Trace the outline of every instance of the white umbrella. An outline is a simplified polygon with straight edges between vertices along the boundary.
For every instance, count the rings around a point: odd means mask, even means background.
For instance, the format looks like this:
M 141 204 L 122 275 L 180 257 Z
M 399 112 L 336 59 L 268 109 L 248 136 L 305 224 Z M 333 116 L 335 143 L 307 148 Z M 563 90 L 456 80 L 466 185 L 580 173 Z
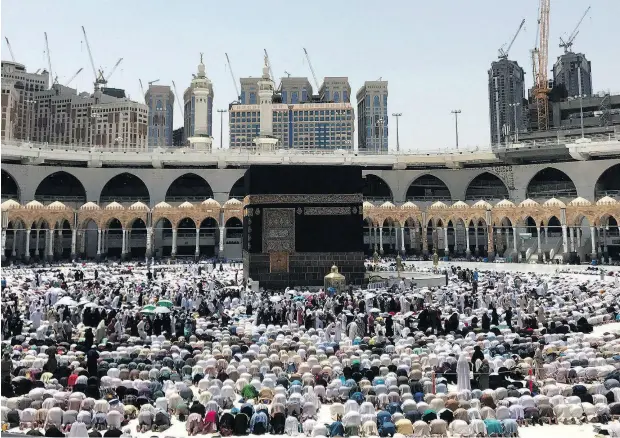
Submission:
M 58 306 L 62 305 L 69 306 L 77 306 L 78 304 L 77 302 L 70 297 L 66 296 L 56 302 L 54 306 Z
M 169 313 L 172 311 L 168 308 L 163 306 L 157 306 L 154 311 L 154 312 L 160 314 Z

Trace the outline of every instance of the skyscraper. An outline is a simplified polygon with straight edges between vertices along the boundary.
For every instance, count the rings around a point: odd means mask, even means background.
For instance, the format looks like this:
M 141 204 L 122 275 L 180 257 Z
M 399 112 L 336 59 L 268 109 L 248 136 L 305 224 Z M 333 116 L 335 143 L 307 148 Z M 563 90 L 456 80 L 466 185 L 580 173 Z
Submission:
M 260 78 L 250 77 L 248 78 L 240 78 L 241 90 L 240 89 L 239 104 L 249 104 L 253 105 L 258 103 L 258 82 Z
M 579 95 L 579 85 L 578 80 L 581 76 L 581 95 L 591 96 L 593 93 L 591 70 L 591 62 L 587 60 L 584 54 L 569 52 L 558 57 L 553 67 L 554 86 L 563 85 L 566 89 L 567 97 L 575 97 Z M 579 76 L 579 69 L 581 71 Z
M 184 139 L 191 142 L 190 138 L 202 137 L 205 139 L 212 137 L 213 99 L 214 96 L 212 83 L 206 75 L 205 65 L 203 63 L 201 54 L 201 61 L 198 67 L 198 72 L 194 77 L 190 85 L 184 92 Z M 211 146 L 203 145 L 199 148 Z
M 507 59 L 501 59 L 492 63 L 488 73 L 489 104 L 490 122 L 490 136 L 492 144 L 498 144 L 503 142 L 507 136 L 512 136 L 525 130 L 525 122 L 524 111 L 527 111 L 527 104 L 524 100 L 525 93 L 524 76 L 524 71 L 517 62 Z
M 358 150 L 367 152 L 384 153 L 388 151 L 388 81 L 366 81 L 362 87 L 358 90 L 357 95 L 358 145 Z
M 160 147 L 170 147 L 173 143 L 172 135 L 173 133 L 173 120 L 174 94 L 169 86 L 151 84 L 145 95 L 145 99 L 149 110 L 148 141 L 149 148 Z

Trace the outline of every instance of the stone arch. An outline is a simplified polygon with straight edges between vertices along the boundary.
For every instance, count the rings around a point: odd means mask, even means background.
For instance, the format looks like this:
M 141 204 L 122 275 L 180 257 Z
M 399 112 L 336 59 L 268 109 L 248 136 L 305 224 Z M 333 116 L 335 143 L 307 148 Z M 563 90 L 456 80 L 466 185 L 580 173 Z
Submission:
M 123 230 L 124 226 L 122 221 L 116 217 L 108 217 L 104 224 L 106 244 L 105 246 L 107 250 L 106 252 L 107 256 L 116 257 L 120 258 L 122 254 L 122 244 Z
M 468 183 L 465 195 L 465 201 L 474 201 L 483 200 L 487 201 L 509 199 L 509 192 L 508 188 L 502 179 L 494 173 L 486 171 L 481 173 L 476 176 Z
M 391 189 L 385 180 L 378 176 L 373 174 L 368 174 L 363 177 L 363 187 L 362 191 L 364 200 L 367 200 L 371 202 L 383 202 L 388 201 L 393 202 L 393 194 Z
M 241 201 L 247 196 L 245 185 L 245 178 L 241 177 L 234 183 L 229 192 L 229 199 L 237 199 Z
M 8 172 L 2 168 L 1 187 L 1 194 L 2 202 L 11 199 L 21 203 L 20 188 L 16 179 Z
M 406 201 L 421 202 L 443 201 L 452 200 L 452 195 L 446 183 L 438 177 L 431 174 L 423 174 L 412 181 L 409 185 L 406 194 Z
M 44 203 L 50 203 L 55 201 L 59 201 L 69 206 L 77 207 L 85 203 L 87 198 L 86 191 L 81 181 L 72 174 L 65 171 L 57 171 L 45 177 L 38 185 L 35 192 L 35 200 Z
M 594 192 L 594 199 L 597 200 L 605 196 L 609 196 L 615 198 L 620 198 L 620 163 L 617 163 L 604 171 L 599 177 L 596 182 Z
M 161 215 L 153 218 L 153 247 L 154 257 L 170 256 L 172 247 L 172 232 L 173 224 L 171 218 L 170 220 L 165 213 Z
M 545 167 L 536 173 L 530 180 L 527 185 L 526 194 L 526 198 L 535 199 L 565 198 L 570 199 L 577 197 L 577 190 L 575 185 L 571 178 L 564 172 L 554 167 Z
M 199 235 L 200 233 L 200 252 L 202 255 L 211 256 L 215 255 L 216 248 L 218 248 L 220 239 L 219 226 L 217 219 L 210 216 L 208 216 L 201 220 L 199 227 L 200 227 Z
M 131 173 L 123 172 L 109 179 L 104 186 L 101 191 L 99 203 L 104 204 L 115 201 L 120 203 L 125 202 L 129 202 L 133 203 L 139 201 L 149 205 L 150 203 L 150 196 L 148 188 L 141 178 Z
M 177 255 L 195 255 L 195 240 L 197 224 L 193 218 L 187 216 L 182 218 L 172 225 L 177 229 Z
M 243 237 L 243 226 L 242 222 L 239 218 L 235 217 L 231 217 L 225 222 L 225 227 L 226 239 L 237 239 Z
M 165 201 L 168 202 L 183 202 L 187 201 L 192 202 L 201 202 L 214 196 L 212 188 L 204 178 L 194 173 L 186 173 L 178 177 L 171 183 L 166 192 Z
M 91 258 L 95 258 L 97 255 L 98 235 L 98 231 L 99 225 L 96 218 L 90 216 L 80 220 L 81 224 L 80 228 L 82 229 L 83 241 L 80 251 L 82 253 L 82 257 Z
M 135 217 L 129 220 L 127 225 L 129 234 L 128 239 L 129 252 L 132 257 L 138 257 L 142 258 L 146 255 L 147 231 L 146 223 L 144 219 L 140 217 Z

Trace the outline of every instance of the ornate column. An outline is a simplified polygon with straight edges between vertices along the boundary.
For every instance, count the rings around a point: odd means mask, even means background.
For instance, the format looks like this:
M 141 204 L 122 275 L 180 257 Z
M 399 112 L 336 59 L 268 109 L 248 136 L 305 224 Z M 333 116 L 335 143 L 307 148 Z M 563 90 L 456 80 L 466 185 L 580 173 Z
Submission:
M 548 245 L 548 227 L 546 224 L 544 227 L 544 235 L 545 245 Z
M 538 260 L 541 261 L 543 258 L 542 250 L 541 235 L 541 229 L 540 225 L 537 225 L 537 242 L 538 248 L 537 252 L 538 256 Z
M 467 224 L 465 227 L 466 245 L 466 257 L 468 257 L 468 259 L 471 255 L 470 242 L 470 238 L 469 227 Z
M 200 234 L 200 228 L 198 227 L 196 228 L 195 245 L 195 258 L 199 258 L 200 254 L 200 237 L 199 232 Z
M 98 236 L 97 243 L 97 258 L 98 260 L 101 256 L 102 252 L 102 231 L 104 231 L 100 228 L 98 228 L 97 231 Z
M 477 224 L 474 226 L 475 248 L 474 252 L 476 256 L 479 254 L 479 247 L 478 232 L 478 228 Z
M 54 232 L 53 228 L 48 230 L 49 235 L 49 239 L 48 252 L 47 256 L 50 261 L 53 260 L 54 256 Z
M 596 230 L 594 226 L 590 226 L 591 238 L 591 242 L 592 250 L 591 257 L 593 260 L 597 259 L 596 244 Z
M 77 230 L 75 227 L 72 229 L 71 246 L 71 258 L 73 261 L 76 257 L 76 253 L 77 235 Z
M 63 253 L 64 248 L 63 247 L 63 236 L 62 231 L 64 230 L 60 227 L 57 231 L 57 237 L 56 248 L 55 252 L 56 252 L 58 258 L 61 258 Z
M 6 241 L 7 233 L 6 228 L 2 228 L 1 235 L 1 251 L 2 261 L 6 260 L 5 259 L 5 255 Z
M 401 236 L 401 251 L 404 255 L 405 251 L 405 230 L 404 226 L 401 226 L 400 230 Z
M 220 229 L 219 249 L 220 254 L 223 254 L 225 245 L 225 226 L 221 226 Z
M 505 249 L 503 238 L 503 230 L 501 226 L 499 226 L 497 232 L 497 243 L 496 247 L 498 251 L 499 252 L 500 252 L 504 249 Z
M 428 255 L 428 234 L 427 236 L 428 231 L 427 227 L 422 227 L 422 234 L 421 238 L 422 242 L 422 251 L 424 255 Z
M 152 227 L 147 227 L 146 230 L 146 247 L 145 256 L 148 258 L 152 257 L 152 245 L 153 231 Z
M 449 250 L 448 233 L 448 229 L 447 225 L 445 226 L 443 230 L 444 232 L 444 254 L 445 256 L 449 256 Z
M 379 250 L 380 254 L 382 254 L 384 253 L 383 244 L 383 227 L 381 226 L 378 228 L 379 232 Z
M 567 232 L 567 228 L 565 224 L 563 225 L 562 226 L 562 230 L 563 248 L 563 252 L 566 253 L 568 252 L 568 245 Z
M 602 227 L 603 244 L 603 248 L 602 253 L 603 253 L 603 257 L 608 259 L 608 254 L 607 235 L 607 229 L 606 227 Z
M 177 229 L 176 227 L 172 229 L 172 243 L 171 256 L 174 257 L 176 256 L 177 252 Z
M 43 255 L 43 259 L 47 259 L 49 250 L 49 229 L 45 229 L 43 230 L 44 234 L 44 242 Z
M 518 238 L 517 227 L 512 226 L 513 234 L 513 246 L 514 250 L 517 254 L 518 257 Z
M 25 244 L 24 261 L 27 262 L 30 260 L 30 237 L 31 228 L 26 228 L 26 240 Z
M 40 243 L 39 244 L 40 235 L 39 237 L 40 232 L 40 228 L 37 228 L 36 231 L 35 247 L 35 251 L 34 256 L 38 258 L 39 256 L 39 249 Z
M 121 251 L 121 259 L 126 259 L 127 255 L 127 231 L 123 226 L 122 230 L 122 234 Z
M 492 225 L 488 225 L 488 257 L 489 261 L 495 260 L 494 259 L 495 254 L 494 233 L 493 227 Z
M 572 227 L 570 227 L 569 232 L 569 242 L 570 252 L 575 252 L 575 241 L 574 228 Z

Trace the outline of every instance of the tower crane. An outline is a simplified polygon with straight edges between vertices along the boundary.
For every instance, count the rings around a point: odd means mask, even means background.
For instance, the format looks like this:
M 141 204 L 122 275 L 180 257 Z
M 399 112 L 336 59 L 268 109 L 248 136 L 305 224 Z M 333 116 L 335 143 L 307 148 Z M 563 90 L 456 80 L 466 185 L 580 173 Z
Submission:
M 275 77 L 274 77 L 270 60 L 266 49 L 264 49 L 265 58 L 266 58 L 269 69 L 271 79 L 274 81 L 275 81 Z
M 579 32 L 579 28 L 582 22 L 585 18 L 592 6 L 588 6 L 588 7 L 584 13 L 574 29 L 565 42 L 560 36 L 560 42 L 559 47 L 564 48 L 564 53 L 570 53 L 574 40 Z
M 315 84 L 317 88 L 317 94 L 320 87 L 319 86 L 318 80 L 312 65 L 311 62 L 309 55 L 306 49 L 304 47 L 303 49 L 310 68 L 314 81 Z
M 184 119 L 184 114 L 183 107 L 180 100 L 176 85 L 174 81 L 174 79 L 172 82 L 175 96 L 177 103 L 179 107 L 180 113 L 182 118 Z
M 87 49 L 88 54 L 92 69 L 95 80 L 94 84 L 95 90 L 98 90 L 100 85 L 105 82 L 105 79 L 101 78 L 100 77 L 97 72 L 94 62 L 90 46 L 84 26 L 82 26 L 82 29 Z
M 548 80 L 548 55 L 550 8 L 550 0 L 540 0 L 539 19 L 539 47 L 535 49 L 536 61 L 536 72 L 534 91 L 536 105 L 538 130 L 543 131 L 548 130 L 549 124 L 549 120 L 548 95 L 549 91 Z
M 83 69 L 84 68 L 80 68 L 65 84 L 65 86 L 69 86 L 69 84 L 80 74 Z
M 234 87 L 235 87 L 236 95 L 237 100 L 240 100 L 240 94 L 236 79 L 235 78 L 234 74 L 229 57 L 227 53 L 225 53 L 225 54 L 227 61 L 230 74 L 233 81 Z
M 141 92 L 143 96 L 143 97 L 146 104 L 146 96 L 141 79 L 139 79 L 140 86 Z
M 498 55 L 499 59 L 507 59 L 508 57 L 509 52 L 516 39 L 523 27 L 525 23 L 525 19 L 523 19 L 520 24 L 520 25 L 517 30 L 512 39 L 508 45 L 508 46 L 504 51 L 505 43 L 498 51 Z
M 118 66 L 123 60 L 123 58 L 119 58 L 119 59 L 113 67 L 110 72 L 105 78 L 105 83 L 107 84 L 108 81 L 112 75 L 116 70 Z M 102 76 L 103 76 L 103 72 L 104 71 L 100 70 Z
M 8 39 L 8 37 L 5 37 L 5 40 L 7 44 L 12 61 L 15 62 L 15 59 L 14 54 L 12 50 L 12 48 Z
M 148 83 L 149 87 L 153 84 L 158 82 L 161 80 L 159 79 L 155 79 L 157 80 L 149 81 Z
M 48 64 L 49 72 L 49 78 L 53 78 L 51 60 L 50 49 L 49 51 L 48 37 L 46 32 L 44 32 L 45 42 L 45 46 Z M 52 80 L 52 86 L 54 82 L 58 82 L 56 80 Z

